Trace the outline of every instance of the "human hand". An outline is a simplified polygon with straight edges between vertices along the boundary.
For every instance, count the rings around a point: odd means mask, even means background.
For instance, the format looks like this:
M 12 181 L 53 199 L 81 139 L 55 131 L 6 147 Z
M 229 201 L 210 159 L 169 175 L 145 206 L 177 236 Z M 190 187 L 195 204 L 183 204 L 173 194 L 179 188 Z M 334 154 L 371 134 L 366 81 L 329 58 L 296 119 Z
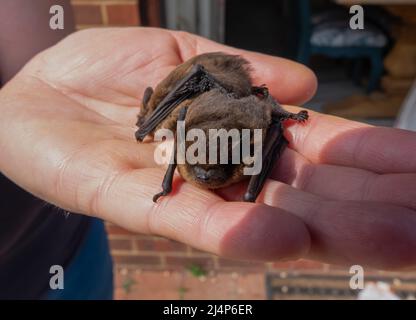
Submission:
M 265 204 L 287 211 L 301 218 L 307 226 L 311 236 L 311 247 L 306 257 L 326 262 L 350 266 L 356 264 L 382 269 L 415 268 L 416 259 L 416 133 L 399 129 L 376 127 L 336 117 L 310 112 L 310 119 L 305 126 L 294 125 L 287 128 L 286 134 L 290 147 L 286 150 L 258 199 Z M 237 199 L 245 190 L 242 185 L 236 185 L 222 192 L 224 199 Z M 297 112 L 300 108 L 285 106 L 286 109 Z
M 151 197 L 159 191 L 164 171 L 155 167 L 152 144 L 137 144 L 134 139 L 134 125 L 141 95 L 148 85 L 154 86 L 179 63 L 199 53 L 218 50 L 242 54 L 255 66 L 254 81 L 259 84 L 266 83 L 275 97 L 283 103 L 300 104 L 314 93 L 315 79 L 308 70 L 285 60 L 228 48 L 188 34 L 151 29 L 131 29 L 91 30 L 78 33 L 35 58 L 0 94 L 1 117 L 0 122 L 1 170 L 18 184 L 42 198 L 68 210 L 96 216 L 138 232 L 156 234 L 182 241 L 200 249 L 235 258 L 270 260 L 307 257 L 335 263 L 368 265 L 380 268 L 410 267 L 415 265 L 415 197 L 416 139 L 414 133 L 392 129 L 377 128 L 337 118 L 312 113 L 310 121 L 304 126 L 290 126 L 287 131 L 290 145 L 258 200 L 257 204 L 224 201 L 222 197 L 231 200 L 241 196 L 242 185 L 233 186 L 221 192 L 221 196 L 192 186 L 178 177 L 174 180 L 174 192 L 154 205 Z
M 136 116 L 145 87 L 154 86 L 181 62 L 203 52 L 218 51 L 241 54 L 251 62 L 254 68 L 254 81 L 258 84 L 267 83 L 273 95 L 282 102 L 295 104 L 302 103 L 313 95 L 316 87 L 315 77 L 308 69 L 283 59 L 237 50 L 185 33 L 142 28 L 88 30 L 74 34 L 57 45 L 35 57 L 23 70 L 0 91 L 0 170 L 17 184 L 41 198 L 69 211 L 96 216 L 137 232 L 161 235 L 187 243 L 197 248 L 230 257 L 246 259 L 269 260 L 301 257 L 309 250 L 310 242 L 309 232 L 301 219 L 284 210 L 261 204 L 227 202 L 214 193 L 192 186 L 176 176 L 173 193 L 153 204 L 152 196 L 160 191 L 164 170 L 154 165 L 154 144 L 138 144 L 134 138 Z

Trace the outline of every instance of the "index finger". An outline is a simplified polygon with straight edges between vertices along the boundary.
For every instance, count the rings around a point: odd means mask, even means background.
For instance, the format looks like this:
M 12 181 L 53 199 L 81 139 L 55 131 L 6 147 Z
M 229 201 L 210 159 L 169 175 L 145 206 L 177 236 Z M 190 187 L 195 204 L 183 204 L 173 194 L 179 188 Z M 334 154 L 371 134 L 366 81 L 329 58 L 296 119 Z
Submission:
M 303 125 L 295 125 L 288 127 L 287 136 L 292 147 L 314 163 L 322 163 L 353 167 L 359 168 L 379 173 L 405 173 L 416 172 L 416 133 L 406 130 L 374 126 L 333 116 L 321 114 L 316 112 L 310 112 L 310 120 Z M 285 106 L 286 109 L 296 112 L 301 110 L 297 107 Z

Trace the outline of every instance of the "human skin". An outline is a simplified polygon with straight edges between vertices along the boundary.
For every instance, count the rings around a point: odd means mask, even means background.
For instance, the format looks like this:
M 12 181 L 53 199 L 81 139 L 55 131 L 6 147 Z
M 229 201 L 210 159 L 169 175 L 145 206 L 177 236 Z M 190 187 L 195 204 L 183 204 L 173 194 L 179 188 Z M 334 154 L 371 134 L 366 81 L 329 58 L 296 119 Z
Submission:
M 413 268 L 416 261 L 416 134 L 408 131 L 377 127 L 311 112 L 307 125 L 287 125 L 286 135 L 289 145 L 255 204 L 238 202 L 245 188 L 241 183 L 216 193 L 193 186 L 175 176 L 172 194 L 153 203 L 152 196 L 160 191 L 165 169 L 155 166 L 154 157 L 155 143 L 138 144 L 134 139 L 135 123 L 141 97 L 147 85 L 155 87 L 176 65 L 202 52 L 219 51 L 240 54 L 252 63 L 254 84 L 266 83 L 275 98 L 284 104 L 301 105 L 315 93 L 316 78 L 307 68 L 284 59 L 230 48 L 186 33 L 144 28 L 88 30 L 76 33 L 36 57 L 0 91 L 0 170 L 20 186 L 39 197 L 67 210 L 101 218 L 136 232 L 165 236 L 222 256 L 250 260 L 268 260 L 306 258 L 346 265 L 358 264 L 382 269 Z M 286 106 L 289 110 L 298 111 L 297 107 Z

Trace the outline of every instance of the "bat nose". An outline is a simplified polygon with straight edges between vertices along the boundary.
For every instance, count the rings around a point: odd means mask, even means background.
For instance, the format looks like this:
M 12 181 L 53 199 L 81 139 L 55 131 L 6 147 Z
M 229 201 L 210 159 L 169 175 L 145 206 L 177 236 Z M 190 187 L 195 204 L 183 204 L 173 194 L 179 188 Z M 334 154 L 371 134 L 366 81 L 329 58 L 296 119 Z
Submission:
M 209 176 L 205 174 L 200 175 L 196 176 L 199 177 L 197 178 L 204 181 L 208 181 L 209 180 Z
M 204 169 L 199 167 L 195 167 L 195 169 L 194 169 L 196 177 L 200 180 L 204 181 L 208 181 L 210 179 L 210 175 L 209 172 Z
M 195 176 L 200 180 L 204 181 L 208 181 L 209 179 L 208 173 L 200 173 Z

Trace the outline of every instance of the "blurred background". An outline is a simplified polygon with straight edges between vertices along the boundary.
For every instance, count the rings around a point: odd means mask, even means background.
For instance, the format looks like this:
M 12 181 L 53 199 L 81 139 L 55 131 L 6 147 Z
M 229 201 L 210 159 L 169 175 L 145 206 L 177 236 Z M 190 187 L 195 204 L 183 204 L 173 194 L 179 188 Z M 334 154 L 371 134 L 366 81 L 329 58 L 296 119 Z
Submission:
M 416 130 L 416 8 L 415 0 L 281 0 L 277 1 L 195 0 L 72 0 L 77 29 L 114 26 L 150 26 L 189 31 L 232 46 L 285 57 L 306 64 L 316 72 L 319 82 L 318 93 L 305 107 L 326 113 L 384 126 L 394 126 Z M 114 225 L 107 225 L 116 271 L 116 298 L 133 299 L 356 299 L 359 294 L 374 297 L 412 299 L 416 298 L 416 273 L 410 272 L 393 273 L 365 269 L 365 291 L 349 289 L 350 274 L 348 268 L 308 261 L 257 263 L 228 260 L 196 250 L 188 246 L 161 238 L 133 234 Z M 349 7 L 358 3 L 364 7 L 364 30 L 352 30 L 349 26 L 350 17 Z

